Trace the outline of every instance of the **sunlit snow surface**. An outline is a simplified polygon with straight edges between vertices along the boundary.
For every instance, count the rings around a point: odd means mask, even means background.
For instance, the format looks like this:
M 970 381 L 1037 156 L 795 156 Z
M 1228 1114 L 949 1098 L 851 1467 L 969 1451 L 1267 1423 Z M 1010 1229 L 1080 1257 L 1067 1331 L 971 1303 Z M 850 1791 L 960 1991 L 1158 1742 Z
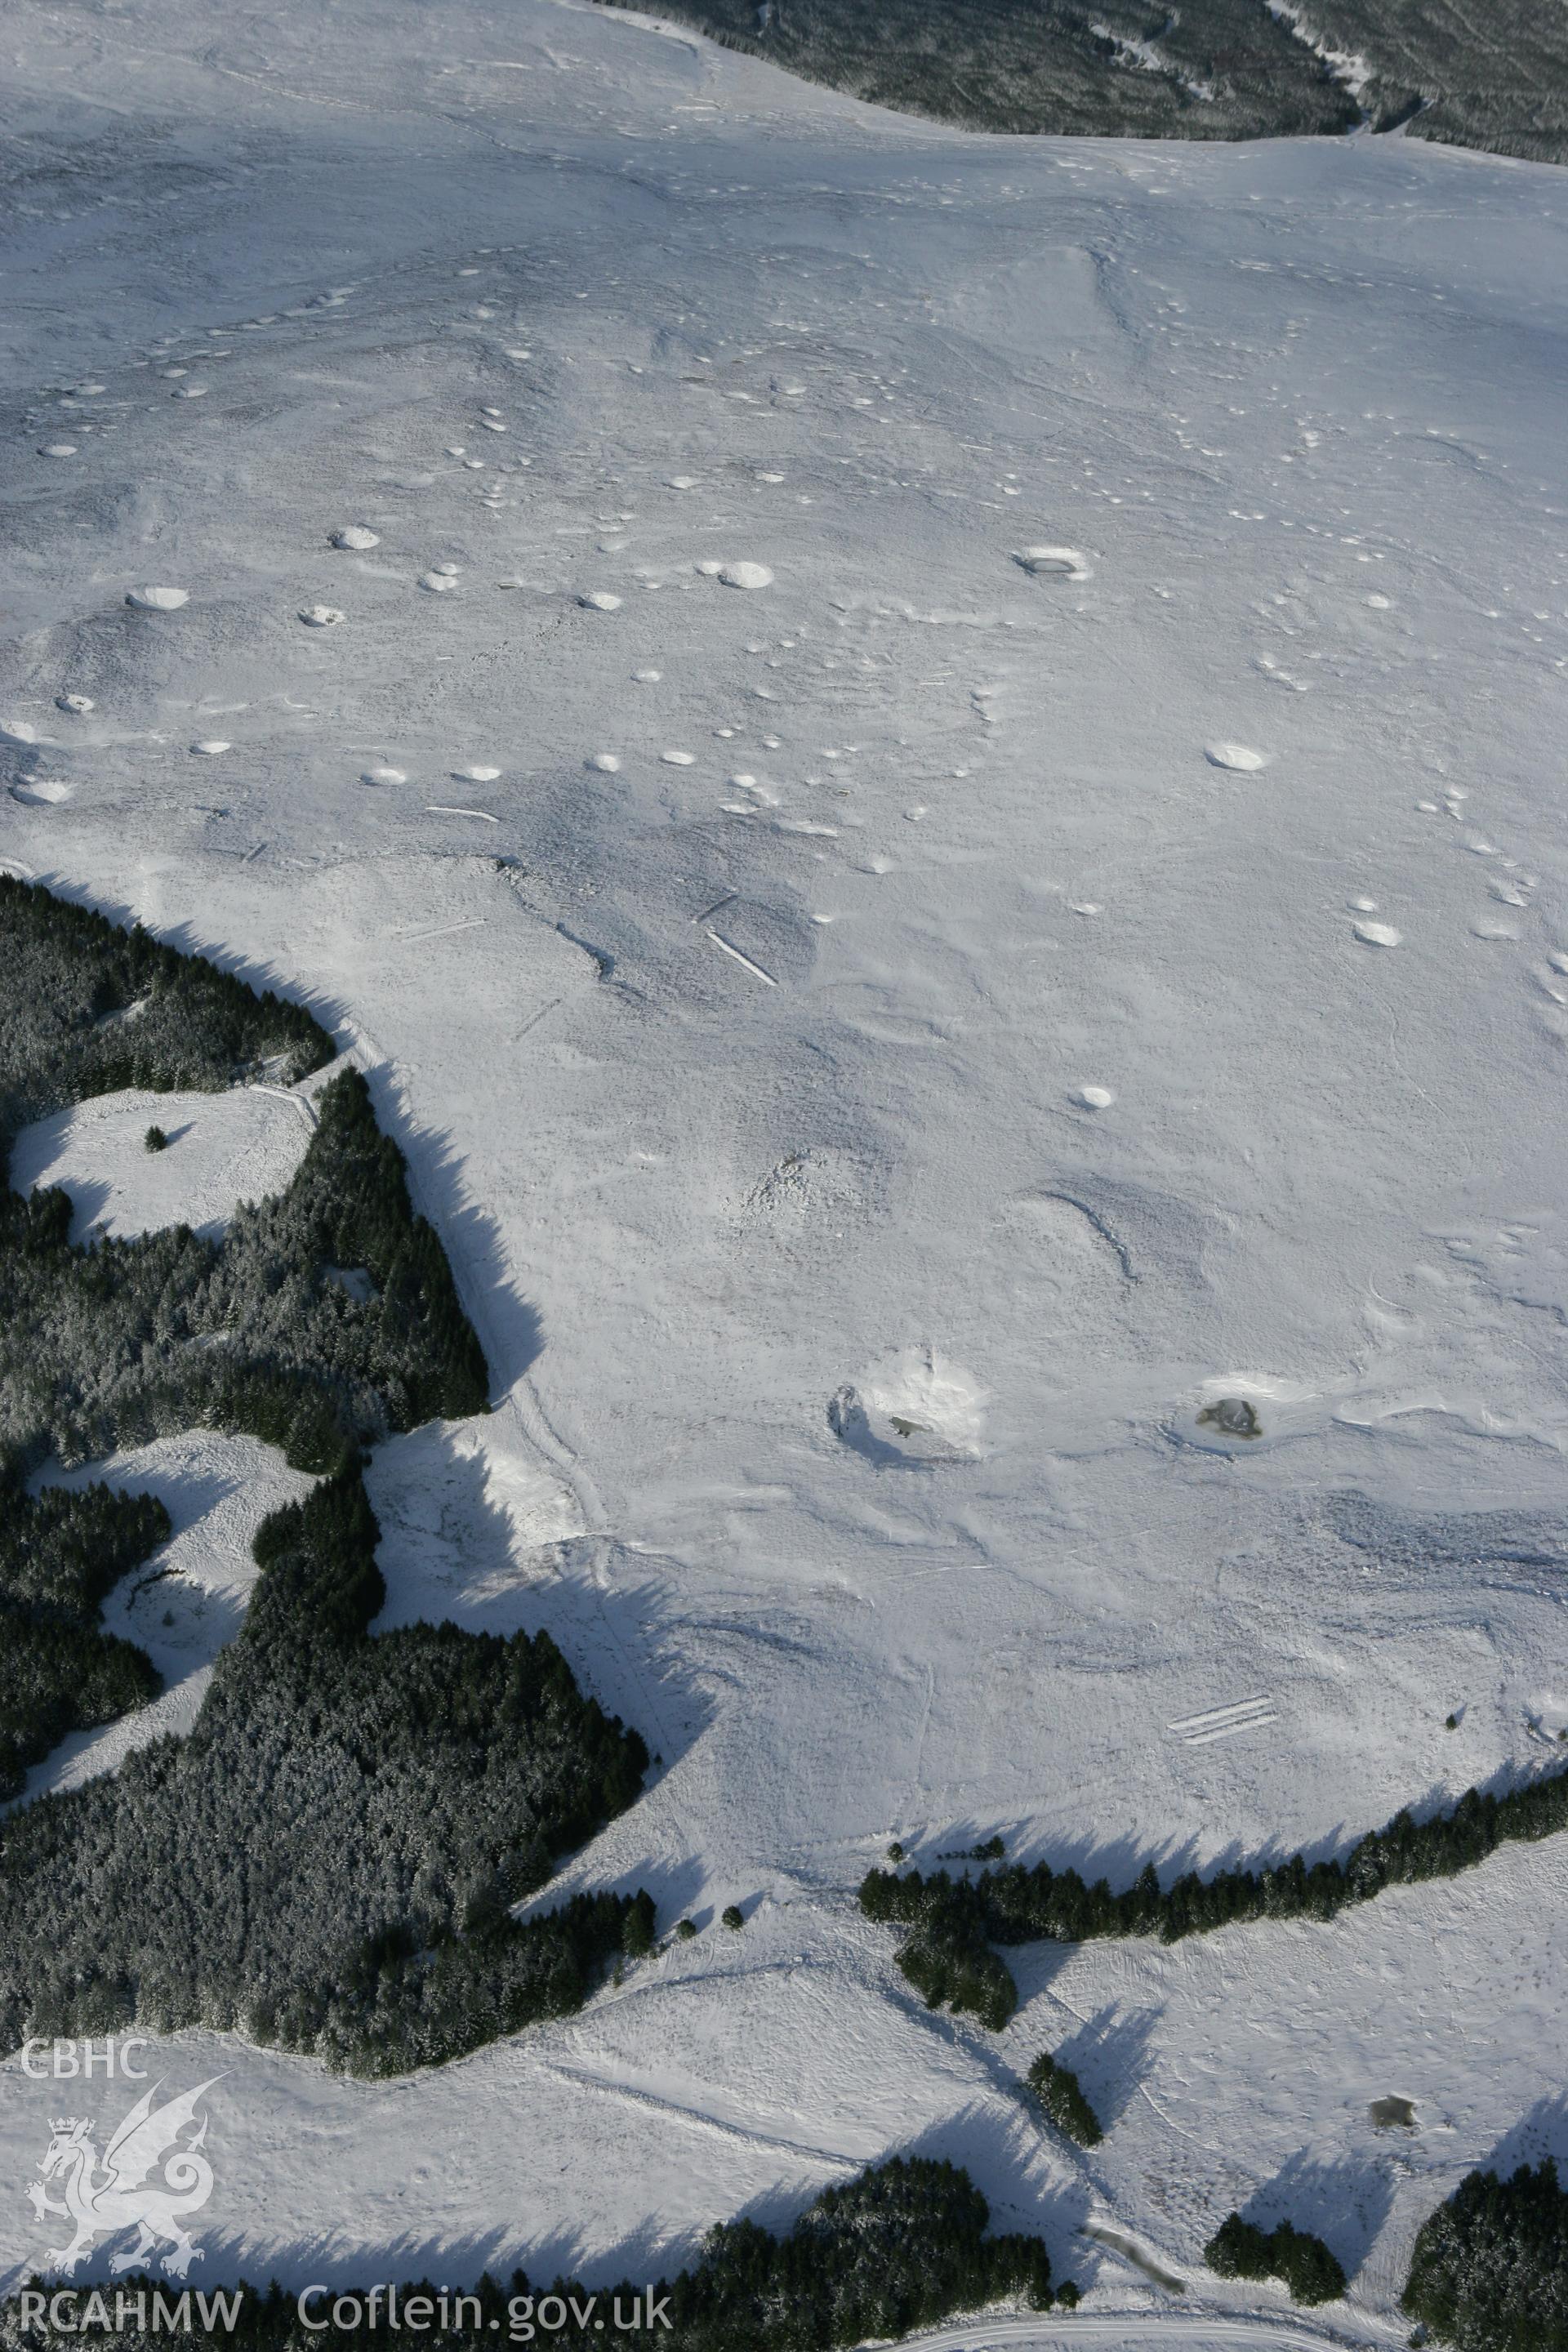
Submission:
M 468 2276 L 486 2261 L 642 2273 L 736 2210 L 784 2221 L 818 2188 L 900 2147 L 952 2155 L 1110 2311 L 1162 2298 L 1079 2226 L 1102 2220 L 1188 2279 L 1223 2212 L 1267 2189 L 1356 2271 L 1354 2327 L 1387 2334 L 1415 2223 L 1470 2164 L 1559 2147 L 1568 2011 L 1563 1841 L 1321 1927 L 1013 1958 L 1027 2004 L 1001 2040 L 923 2012 L 852 1894 L 893 1836 L 921 1860 L 1001 1830 L 1013 1852 L 1106 1871 L 1342 1846 L 1396 1807 L 1548 1762 L 1568 1717 L 1564 1620 L 1565 585 L 1563 175 L 1385 139 L 1224 150 L 976 139 L 875 113 L 640 22 L 548 5 L 205 12 L 136 5 L 12 11 L 4 335 L 8 537 L 0 856 L 308 996 L 364 1064 L 455 1260 L 503 1401 L 490 1422 L 388 1446 L 375 1461 L 392 1610 L 552 1630 L 585 1682 L 643 1729 L 663 1771 L 562 1883 L 644 1885 L 704 1928 L 568 2021 L 399 2085 L 347 2086 L 282 2056 L 170 2046 L 168 2071 L 216 2073 L 207 2276 Z M 0 2110 L 0 2274 L 43 2259 L 23 2194 L 61 2095 L 10 2064 Z M 1111 2127 L 1090 2161 L 1036 2131 L 1009 2087 L 1042 2045 L 1064 2048 Z M 1372 2126 L 1384 2095 L 1415 2102 L 1413 2132 Z M 1252 1402 L 1255 1438 L 1209 1409 Z

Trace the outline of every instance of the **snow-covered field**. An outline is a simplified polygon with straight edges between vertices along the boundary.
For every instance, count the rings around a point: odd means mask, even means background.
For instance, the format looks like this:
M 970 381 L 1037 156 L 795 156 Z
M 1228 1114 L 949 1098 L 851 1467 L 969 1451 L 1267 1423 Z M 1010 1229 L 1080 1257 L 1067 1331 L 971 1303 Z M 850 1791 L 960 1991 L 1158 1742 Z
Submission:
M 490 1355 L 498 1412 L 376 1456 L 390 1613 L 552 1629 L 578 1672 L 661 1756 L 647 1795 L 561 1882 L 646 1885 L 703 1929 L 565 2021 L 425 2077 L 373 2087 L 193 2035 L 160 2053 L 172 2075 L 216 2073 L 206 2277 L 463 2276 L 508 2254 L 600 2277 L 675 2262 L 721 2215 L 785 2221 L 824 2184 L 911 2147 L 966 2162 L 1005 2225 L 1039 2228 L 1097 2314 L 1164 2313 L 1163 2341 L 1210 2342 L 1190 2306 L 1248 2307 L 1201 2271 L 1201 2244 L 1232 2205 L 1321 2230 L 1355 2276 L 1341 2330 L 1387 2340 L 1415 2226 L 1470 2165 L 1568 2144 L 1568 1854 L 1552 1843 L 1321 1927 L 1011 1956 L 1026 2001 L 1003 2038 L 922 2011 L 853 1890 L 895 1836 L 921 1861 L 981 1838 L 1107 1873 L 1342 1846 L 1394 1809 L 1547 1761 L 1568 1721 L 1564 1586 L 1568 548 L 1562 398 L 1568 184 L 1552 172 L 1387 140 L 1214 150 L 977 139 L 876 113 L 642 21 L 538 1 L 240 12 L 18 2 L 9 16 L 4 338 L 6 530 L 0 857 L 309 998 L 370 1073 Z M 84 1223 L 212 1222 L 293 1168 L 307 1122 L 276 1097 L 172 1106 L 192 1133 L 148 1157 L 144 1097 L 34 1130 L 21 1157 L 77 1192 Z M 195 1442 L 151 1449 L 205 1608 L 172 1681 L 242 1605 L 247 1532 L 289 1487 Z M 24 2273 L 44 2242 L 21 2197 L 61 2094 L 7 2065 L 0 2110 L 0 2278 Z M 1011 2086 L 1042 2045 L 1063 2050 L 1111 2127 L 1088 2160 L 1030 2124 Z M 1095 2227 L 1191 2282 L 1183 2322 Z M 1256 1404 L 1254 1440 L 1198 1416 L 1227 1395 Z M 1412 2131 L 1376 2130 L 1371 2100 L 1412 2099 Z

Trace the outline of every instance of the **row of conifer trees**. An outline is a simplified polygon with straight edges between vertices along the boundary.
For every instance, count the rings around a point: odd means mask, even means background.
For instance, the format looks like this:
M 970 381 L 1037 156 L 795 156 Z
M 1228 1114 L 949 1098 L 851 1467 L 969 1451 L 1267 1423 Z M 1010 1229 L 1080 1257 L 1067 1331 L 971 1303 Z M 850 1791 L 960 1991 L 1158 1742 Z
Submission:
M 873 1869 L 859 1888 L 859 1904 L 868 1917 L 905 1928 L 899 1965 L 930 2004 L 973 2013 L 997 2031 L 1006 2024 L 1018 1998 L 1011 1974 L 993 1947 L 1045 1939 L 1073 1941 L 1153 1935 L 1168 1943 L 1247 1921 L 1331 1918 L 1346 1907 L 1373 1899 L 1389 1887 L 1452 1875 L 1480 1864 L 1505 1843 L 1540 1840 L 1568 1828 L 1568 1768 L 1557 1768 L 1500 1795 L 1470 1788 L 1448 1809 L 1420 1822 L 1405 1809 L 1381 1829 L 1365 1834 L 1344 1858 L 1309 1864 L 1300 1853 L 1278 1866 L 1221 1870 L 1207 1878 L 1189 1870 L 1163 1887 L 1152 1863 L 1120 1894 L 1102 1877 L 1089 1882 L 1077 1869 L 1054 1870 L 1046 1863 L 986 1869 L 973 1877 Z

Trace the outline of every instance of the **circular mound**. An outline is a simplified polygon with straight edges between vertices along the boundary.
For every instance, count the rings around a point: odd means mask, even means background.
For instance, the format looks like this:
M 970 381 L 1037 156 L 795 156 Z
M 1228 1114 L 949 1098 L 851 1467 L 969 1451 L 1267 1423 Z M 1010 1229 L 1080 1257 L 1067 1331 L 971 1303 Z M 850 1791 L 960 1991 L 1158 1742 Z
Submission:
M 189 603 L 188 592 L 177 588 L 156 585 L 145 585 L 130 590 L 124 600 L 127 605 L 135 609 L 163 612 L 175 611 Z
M 432 570 L 419 575 L 417 584 L 422 590 L 435 593 L 444 593 L 455 587 L 457 583 L 452 574 Z
M 338 549 L 347 551 L 362 551 L 373 548 L 380 544 L 379 535 L 364 526 L 350 525 L 332 534 L 331 544 Z
M 1089 566 L 1080 551 L 1064 545 L 1042 544 L 1028 547 L 1014 551 L 1013 561 L 1033 577 L 1082 581 L 1091 576 Z
M 1205 746 L 1205 757 L 1211 765 L 1223 770 L 1238 772 L 1256 772 L 1268 767 L 1269 755 L 1236 741 L 1217 740 Z
M 485 783 L 498 780 L 502 772 L 499 767 L 486 764 L 474 764 L 452 772 L 455 781 Z
M 775 575 L 768 566 L 755 562 L 745 561 L 725 564 L 718 572 L 721 583 L 732 588 L 746 590 L 759 590 L 773 583 Z
M 362 782 L 368 785 L 375 786 L 404 783 L 406 780 L 405 772 L 391 765 L 378 765 L 362 772 Z
M 595 591 L 581 594 L 577 599 L 579 605 L 585 609 L 604 613 L 615 612 L 620 608 L 622 600 L 619 596 L 606 591 Z
M 1226 1435 L 1244 1439 L 1252 1439 L 1263 1433 L 1256 1409 L 1250 1401 L 1243 1397 L 1228 1395 L 1218 1398 L 1196 1415 L 1198 1424 L 1212 1426 Z
M 1401 943 L 1401 933 L 1392 926 L 1378 922 L 1359 920 L 1352 925 L 1353 935 L 1364 944 L 1378 948 L 1395 948 Z
M 934 1467 L 975 1460 L 981 1454 L 986 1393 L 964 1369 L 937 1357 L 931 1348 L 905 1349 L 871 1368 L 859 1384 L 846 1384 L 831 1399 L 826 1412 L 829 1426 L 841 1442 L 879 1466 Z
M 322 604 L 317 604 L 300 610 L 298 617 L 305 625 L 315 628 L 334 626 L 342 623 L 347 617 L 342 610 Z
M 1291 1443 L 1320 1429 L 1332 1410 L 1331 1401 L 1311 1385 L 1289 1376 L 1234 1369 L 1204 1382 L 1194 1401 L 1181 1407 L 1164 1425 L 1164 1436 L 1173 1444 L 1235 1457 Z

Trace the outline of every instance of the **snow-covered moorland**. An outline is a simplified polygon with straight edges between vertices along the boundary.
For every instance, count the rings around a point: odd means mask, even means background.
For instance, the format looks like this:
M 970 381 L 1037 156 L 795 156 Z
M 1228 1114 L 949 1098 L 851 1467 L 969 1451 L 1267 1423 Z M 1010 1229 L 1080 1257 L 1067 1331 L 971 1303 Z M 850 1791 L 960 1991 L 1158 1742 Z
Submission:
M 640 1729 L 663 1770 L 551 1891 L 643 1885 L 700 1927 L 572 2018 L 433 2073 L 374 2085 L 193 2034 L 158 2052 L 172 2078 L 215 2074 L 207 2273 L 304 2279 L 668 2268 L 721 2216 L 781 2221 L 892 2150 L 952 2156 L 1106 2315 L 1168 2306 L 1127 2250 L 1229 2312 L 1278 2306 L 1278 2292 L 1208 2279 L 1200 2249 L 1230 2209 L 1322 2232 L 1352 2279 L 1341 2332 L 1387 2341 L 1416 2225 L 1470 2166 L 1568 2148 L 1564 1847 L 1549 1842 L 1318 1925 L 1009 1953 L 1024 2002 L 1004 2035 L 923 2011 L 854 1890 L 895 1838 L 920 1865 L 980 1841 L 1109 1876 L 1345 1847 L 1394 1811 L 1549 1765 L 1568 1721 L 1563 1623 L 1568 866 L 1561 843 L 1568 573 L 1561 400 L 1567 184 L 1553 173 L 1380 139 L 1214 150 L 976 139 L 873 112 L 647 24 L 552 4 L 211 11 L 19 4 L 9 16 L 4 336 L 6 530 L 0 857 L 307 998 L 368 1072 L 487 1348 L 499 1410 L 384 1446 L 372 1470 L 388 1612 L 553 1634 L 583 1685 Z M 136 1221 L 212 1221 L 238 1129 L 191 1160 L 142 1154 L 139 1103 L 111 1165 L 102 1121 L 33 1139 L 27 1163 Z M 0 2116 L 0 2274 L 24 2277 L 47 2242 L 22 2198 L 61 2094 L 7 2062 Z M 1074 2068 L 1106 2130 L 1092 2151 L 1040 2132 L 1016 2085 L 1044 2046 Z M 202 1542 L 174 1453 L 159 1472 L 182 1547 Z

